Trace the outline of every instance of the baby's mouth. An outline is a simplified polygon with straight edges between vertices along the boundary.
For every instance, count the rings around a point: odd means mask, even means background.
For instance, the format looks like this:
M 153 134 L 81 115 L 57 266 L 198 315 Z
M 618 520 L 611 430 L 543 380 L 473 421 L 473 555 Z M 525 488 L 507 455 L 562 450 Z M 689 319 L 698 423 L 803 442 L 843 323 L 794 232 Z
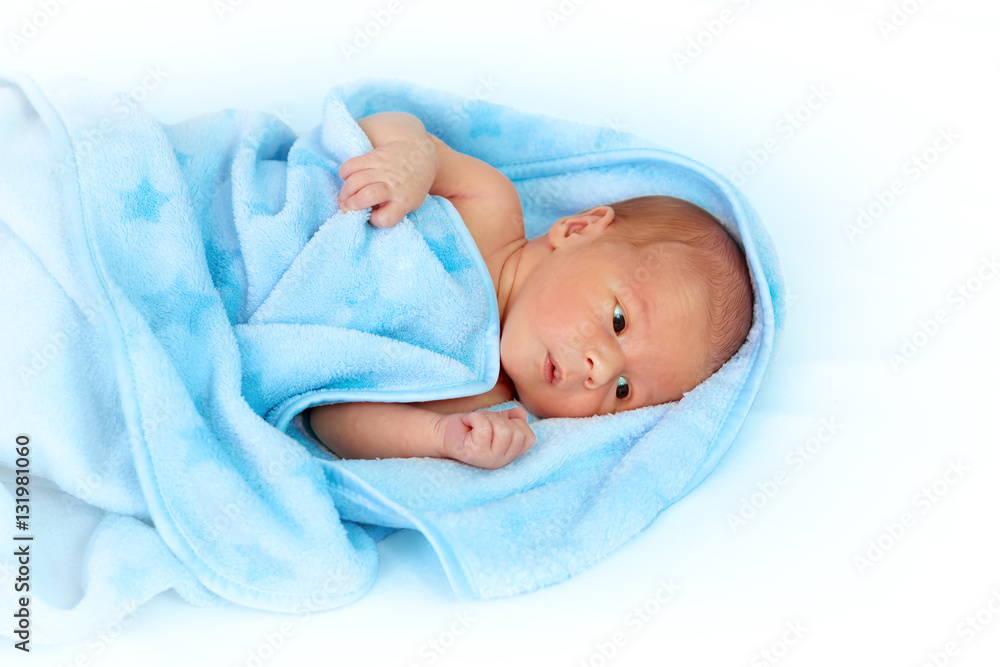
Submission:
M 559 370 L 551 356 L 551 353 L 547 353 L 543 363 L 543 376 L 547 383 L 553 384 L 560 379 L 561 375 Z

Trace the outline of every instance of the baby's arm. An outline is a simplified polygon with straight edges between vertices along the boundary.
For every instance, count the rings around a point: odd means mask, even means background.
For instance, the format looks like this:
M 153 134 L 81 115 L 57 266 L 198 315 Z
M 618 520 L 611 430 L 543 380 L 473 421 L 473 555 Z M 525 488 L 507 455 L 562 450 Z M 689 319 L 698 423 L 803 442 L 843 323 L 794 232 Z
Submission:
M 516 188 L 506 176 L 487 163 L 454 150 L 425 130 L 419 118 L 403 112 L 380 112 L 357 121 L 374 146 L 372 151 L 345 161 L 340 168 L 340 175 L 344 182 L 338 201 L 347 211 L 376 206 L 371 215 L 371 225 L 390 228 L 422 204 L 428 193 L 447 198 L 459 213 L 484 259 L 514 241 L 524 238 L 525 232 L 521 204 Z
M 368 459 L 382 458 L 419 457 L 450 458 L 483 468 L 495 469 L 505 465 L 528 449 L 536 438 L 526 422 L 526 412 L 520 407 L 498 412 L 485 411 L 445 414 L 406 404 L 366 402 L 323 405 L 311 408 L 307 415 L 313 430 L 323 443 L 340 457 Z
M 436 148 L 420 120 L 410 114 L 399 112 L 383 112 L 360 119 L 358 123 L 371 142 L 373 150 L 345 161 L 339 169 L 339 175 L 345 182 L 338 196 L 338 203 L 344 211 L 374 207 L 369 219 L 375 227 L 391 227 L 398 223 L 405 215 L 421 206 L 432 187 L 439 166 Z
M 484 259 L 511 242 L 524 237 L 523 217 L 516 189 L 504 175 L 487 163 L 455 151 L 425 130 L 421 120 L 404 112 L 381 112 L 357 121 L 374 146 L 372 151 L 345 161 L 339 171 L 344 182 L 338 201 L 346 211 L 372 207 L 371 224 L 381 227 L 392 227 L 406 214 L 421 206 L 428 193 L 447 198 L 458 211 Z M 445 406 L 433 401 L 426 408 L 405 404 L 360 402 L 318 406 L 308 411 L 312 428 L 321 441 L 342 458 L 445 457 L 485 468 L 500 468 L 534 445 L 535 438 L 522 407 L 503 411 L 447 412 L 457 404 Z

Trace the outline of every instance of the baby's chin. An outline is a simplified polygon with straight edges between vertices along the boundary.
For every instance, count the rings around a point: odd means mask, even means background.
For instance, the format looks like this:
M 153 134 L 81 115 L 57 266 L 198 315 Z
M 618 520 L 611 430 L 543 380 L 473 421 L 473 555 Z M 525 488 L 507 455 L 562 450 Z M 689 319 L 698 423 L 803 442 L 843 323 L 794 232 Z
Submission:
M 530 393 L 524 394 L 518 391 L 515 386 L 515 397 L 522 406 L 530 413 L 539 419 L 576 417 L 591 416 L 590 414 L 566 414 L 566 411 L 561 411 L 553 409 L 549 406 L 547 407 L 543 401 L 538 401 L 534 400 Z
M 531 395 L 530 392 L 526 394 L 519 389 L 512 381 L 514 397 L 527 411 L 536 417 L 541 418 L 545 418 L 553 416 L 536 402 Z

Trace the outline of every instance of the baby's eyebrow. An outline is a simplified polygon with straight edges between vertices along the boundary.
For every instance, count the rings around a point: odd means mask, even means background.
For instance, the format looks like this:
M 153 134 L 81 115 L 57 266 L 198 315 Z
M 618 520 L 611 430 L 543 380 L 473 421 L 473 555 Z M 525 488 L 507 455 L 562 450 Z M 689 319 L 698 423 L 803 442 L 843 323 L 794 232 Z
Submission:
M 647 321 L 649 313 L 649 308 L 648 303 L 642 296 L 640 292 L 633 283 L 635 279 L 633 275 L 633 280 L 619 280 L 614 286 L 614 291 L 623 298 L 629 302 L 631 312 L 630 313 L 633 317 L 638 313 L 640 320 Z
M 631 288 L 628 292 L 628 296 L 632 304 L 634 305 L 632 315 L 633 321 L 628 324 L 633 325 L 637 320 L 641 325 L 641 329 L 646 332 L 648 337 L 655 336 L 652 328 L 651 315 L 649 303 L 642 295 L 641 291 Z M 641 380 L 638 384 L 645 394 L 649 395 L 649 390 L 648 383 Z M 643 404 L 636 391 L 632 396 L 632 402 L 641 405 Z M 631 371 L 645 368 L 648 374 L 648 368 L 639 361 Z M 629 382 L 631 386 L 636 379 L 634 372 L 630 372 Z M 617 413 L 620 403 L 616 401 L 615 406 L 615 413 Z M 630 390 L 635 388 L 630 386 Z
M 639 321 L 643 322 L 644 326 L 649 326 L 649 303 L 644 299 L 639 291 L 633 289 L 631 295 L 637 305 L 637 310 L 639 317 Z

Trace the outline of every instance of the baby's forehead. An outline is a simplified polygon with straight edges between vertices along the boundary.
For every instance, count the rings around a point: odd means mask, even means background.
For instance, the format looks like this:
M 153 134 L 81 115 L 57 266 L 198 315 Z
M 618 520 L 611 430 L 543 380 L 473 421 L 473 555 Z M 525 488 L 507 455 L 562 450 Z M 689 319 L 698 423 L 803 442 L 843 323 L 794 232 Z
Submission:
M 618 279 L 621 289 L 640 289 L 644 287 L 658 289 L 702 283 L 701 277 L 695 269 L 697 259 L 686 244 L 671 242 L 663 242 L 656 244 L 639 247 L 627 244 L 627 258 L 623 261 Z

